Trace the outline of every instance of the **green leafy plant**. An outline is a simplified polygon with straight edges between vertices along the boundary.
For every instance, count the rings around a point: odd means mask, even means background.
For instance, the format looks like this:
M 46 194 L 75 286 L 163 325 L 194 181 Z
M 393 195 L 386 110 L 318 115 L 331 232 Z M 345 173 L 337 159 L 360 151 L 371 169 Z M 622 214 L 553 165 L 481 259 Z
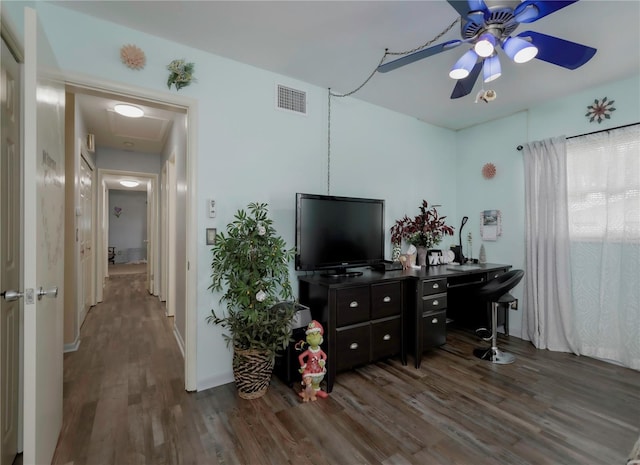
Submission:
M 183 87 L 189 86 L 191 82 L 196 80 L 193 75 L 194 73 L 195 63 L 188 63 L 183 59 L 175 59 L 166 67 L 170 72 L 167 83 L 167 84 L 170 89 L 172 84 L 175 86 L 176 90 L 180 90 Z
M 445 223 L 446 216 L 440 216 L 437 210 L 438 205 L 429 206 L 427 201 L 423 200 L 419 208 L 419 214 L 410 219 L 407 215 L 396 221 L 390 230 L 391 234 L 391 243 L 399 245 L 403 239 L 409 243 L 417 247 L 424 247 L 428 249 L 440 243 L 444 235 L 453 235 L 454 229 Z
M 250 203 L 247 208 L 248 212 L 242 209 L 236 213 L 232 222 L 227 225 L 227 231 L 218 233 L 213 247 L 212 274 L 212 282 L 209 289 L 223 293 L 219 303 L 226 303 L 226 316 L 222 316 L 212 310 L 206 322 L 226 328 L 230 334 L 224 334 L 227 345 L 232 344 L 234 348 L 259 350 L 272 354 L 286 347 L 291 337 L 291 321 L 294 314 L 288 264 L 294 257 L 295 248 L 288 249 L 284 240 L 277 235 L 272 221 L 268 216 L 267 203 Z

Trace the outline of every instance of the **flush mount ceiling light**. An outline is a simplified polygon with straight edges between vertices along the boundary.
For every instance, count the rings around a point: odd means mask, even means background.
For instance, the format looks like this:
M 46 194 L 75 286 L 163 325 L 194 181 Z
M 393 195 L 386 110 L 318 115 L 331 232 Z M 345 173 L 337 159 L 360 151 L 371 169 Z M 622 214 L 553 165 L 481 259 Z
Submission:
M 130 180 L 121 180 L 120 183 L 122 186 L 130 188 L 137 187 L 139 184 L 139 182 Z
M 118 104 L 114 106 L 114 111 L 123 116 L 133 118 L 138 118 L 144 116 L 144 111 L 139 107 L 127 104 Z

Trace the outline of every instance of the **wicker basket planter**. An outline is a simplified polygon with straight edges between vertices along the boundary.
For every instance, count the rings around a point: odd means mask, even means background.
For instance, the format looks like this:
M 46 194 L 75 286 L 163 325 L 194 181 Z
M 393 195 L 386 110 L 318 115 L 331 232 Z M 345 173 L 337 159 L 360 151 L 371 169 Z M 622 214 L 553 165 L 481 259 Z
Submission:
M 264 352 L 251 349 L 247 350 L 243 349 L 234 348 L 233 359 L 233 363 L 234 381 L 240 397 L 244 399 L 256 399 L 263 396 L 266 392 L 269 386 L 274 366 L 275 357 Z

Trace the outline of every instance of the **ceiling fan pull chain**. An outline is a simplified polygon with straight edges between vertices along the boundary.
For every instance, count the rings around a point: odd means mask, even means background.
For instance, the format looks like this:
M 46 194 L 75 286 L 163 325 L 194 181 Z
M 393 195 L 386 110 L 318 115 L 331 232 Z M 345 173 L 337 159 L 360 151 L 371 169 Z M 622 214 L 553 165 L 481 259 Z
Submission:
M 390 52 L 387 48 L 385 51 L 380 61 L 371 73 L 361 85 L 349 92 L 342 94 L 333 93 L 329 88 L 329 95 L 333 97 L 347 97 L 356 93 L 368 83 L 375 74 L 380 66 L 388 55 L 406 55 L 422 49 L 430 45 L 439 39 L 453 28 L 461 19 L 461 17 L 457 17 L 451 24 L 435 37 L 423 45 L 407 51 L 401 52 Z
M 420 46 L 410 50 L 399 52 L 390 52 L 386 51 L 384 55 L 405 55 L 413 53 L 423 49 L 429 46 L 438 40 L 447 33 L 462 19 L 459 15 L 451 24 L 435 37 L 424 44 Z

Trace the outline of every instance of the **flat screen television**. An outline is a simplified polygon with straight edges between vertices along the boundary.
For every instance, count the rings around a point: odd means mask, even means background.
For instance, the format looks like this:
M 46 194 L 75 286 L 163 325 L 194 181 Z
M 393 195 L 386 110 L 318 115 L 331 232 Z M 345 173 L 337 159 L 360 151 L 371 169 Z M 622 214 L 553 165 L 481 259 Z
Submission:
M 338 276 L 362 274 L 357 271 L 346 271 L 351 268 L 373 265 L 384 261 L 384 240 L 385 236 L 384 217 L 384 200 L 296 193 L 296 249 L 295 264 L 296 270 L 309 271 L 324 270 L 326 274 Z

